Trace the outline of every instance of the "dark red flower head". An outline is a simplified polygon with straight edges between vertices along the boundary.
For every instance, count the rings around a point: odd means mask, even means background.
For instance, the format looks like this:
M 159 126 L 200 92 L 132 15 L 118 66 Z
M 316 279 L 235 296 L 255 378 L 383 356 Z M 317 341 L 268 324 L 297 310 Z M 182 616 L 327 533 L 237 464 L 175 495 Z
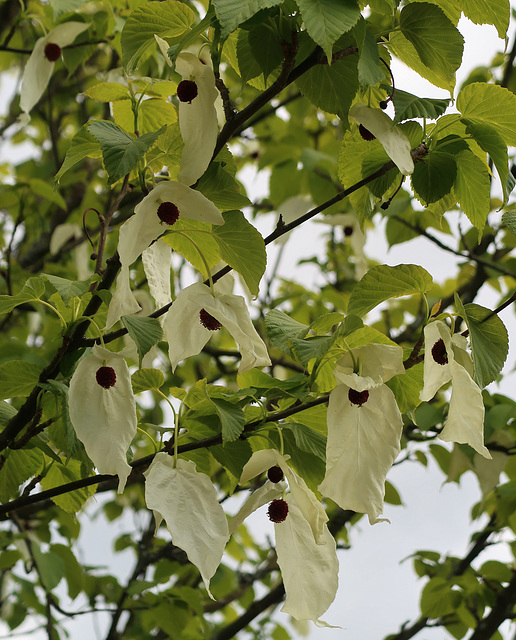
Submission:
M 97 370 L 96 375 L 96 380 L 99 385 L 104 388 L 108 389 L 116 384 L 116 375 L 115 371 L 112 367 L 108 366 L 102 366 Z
M 170 202 L 162 202 L 159 206 L 157 210 L 157 214 L 160 220 L 164 223 L 168 225 L 172 225 L 176 222 L 179 217 L 179 209 L 174 203 Z
M 356 405 L 361 406 L 368 400 L 369 396 L 369 391 L 365 390 L 360 392 L 350 388 L 348 392 L 348 397 L 351 403 Z
M 207 329 L 211 331 L 221 330 L 222 324 L 218 320 L 211 315 L 203 308 L 200 311 L 199 315 L 201 324 Z
M 269 504 L 268 511 L 268 516 L 271 521 L 275 523 L 283 522 L 286 518 L 288 513 L 288 505 L 286 501 L 282 499 L 275 499 Z
M 282 480 L 284 476 L 283 472 L 279 466 L 274 466 L 270 468 L 269 468 L 267 472 L 267 476 L 270 481 L 274 483 L 278 483 Z
M 443 366 L 448 363 L 448 357 L 445 345 L 443 339 L 439 339 L 433 346 L 431 352 L 434 361 Z
M 177 88 L 177 94 L 179 101 L 184 102 L 191 103 L 193 99 L 197 97 L 198 93 L 197 85 L 194 81 L 190 80 L 182 80 L 179 84 Z
M 360 134 L 364 140 L 369 141 L 376 139 L 376 137 L 367 129 L 362 125 L 360 123 L 359 128 L 359 130 Z
M 44 49 L 44 55 L 50 62 L 54 62 L 58 60 L 61 55 L 61 50 L 60 46 L 54 43 L 47 43 Z
M 347 237 L 351 236 L 353 234 L 354 230 L 353 226 L 349 225 L 348 225 L 344 227 L 343 232 L 344 230 L 344 235 Z

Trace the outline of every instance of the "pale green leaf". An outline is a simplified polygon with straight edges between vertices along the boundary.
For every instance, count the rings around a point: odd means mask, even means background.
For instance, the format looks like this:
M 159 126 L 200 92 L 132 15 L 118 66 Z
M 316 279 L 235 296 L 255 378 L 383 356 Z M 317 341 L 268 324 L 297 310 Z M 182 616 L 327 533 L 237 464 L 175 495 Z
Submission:
M 56 189 L 50 184 L 38 178 L 31 178 L 29 181 L 29 186 L 33 194 L 37 195 L 56 204 L 65 211 L 67 208 L 66 202 Z
M 301 423 L 295 421 L 295 416 L 292 421 L 288 421 L 284 423 L 283 428 L 289 429 L 293 433 L 297 447 L 303 451 L 312 455 L 314 455 L 322 461 L 326 461 L 326 437 L 319 432 Z
M 113 102 L 121 100 L 129 100 L 131 96 L 128 87 L 120 83 L 110 82 L 105 82 L 92 86 L 83 93 L 88 97 L 99 102 Z
M 479 238 L 482 233 L 485 226 L 486 219 L 490 209 L 490 198 L 491 182 L 487 166 L 475 155 L 471 151 L 468 150 L 459 152 L 455 157 L 457 165 L 457 174 L 454 187 L 458 202 L 470 221 L 479 232 Z
M 213 4 L 217 18 L 221 25 L 221 38 L 224 40 L 241 24 L 250 18 L 259 11 L 263 9 L 273 7 L 281 4 L 284 0 L 214 0 Z
M 46 590 L 51 591 L 56 588 L 64 575 L 65 571 L 65 564 L 63 558 L 51 551 L 45 552 L 41 551 L 39 544 L 32 542 L 32 552 L 37 568 L 38 575 L 42 582 Z
M 504 192 L 504 199 L 506 202 L 510 192 L 507 184 L 509 173 L 507 147 L 501 135 L 490 125 L 473 122 L 469 122 L 465 120 L 467 134 L 473 136 L 474 140 L 484 151 L 488 153 L 494 164 L 498 172 Z
M 43 454 L 37 449 L 15 449 L 9 451 L 5 462 L 0 470 L 0 501 L 4 503 L 19 495 L 19 487 L 39 472 L 43 464 L 44 458 Z
M 122 322 L 127 329 L 130 336 L 136 344 L 139 356 L 140 366 L 143 358 L 150 350 L 154 346 L 163 338 L 163 331 L 160 322 L 155 318 L 126 315 L 121 318 Z
M 47 473 L 41 481 L 42 488 L 46 490 L 85 478 L 84 469 L 84 465 L 73 459 L 67 461 L 66 465 L 52 464 L 48 469 Z M 75 513 L 79 511 L 89 497 L 95 493 L 97 485 L 93 484 L 76 490 L 52 497 L 52 501 L 62 509 L 69 513 Z
M 259 284 L 266 267 L 266 254 L 264 241 L 260 233 L 246 219 L 240 211 L 229 211 L 224 214 L 225 224 L 217 227 L 213 230 L 213 235 L 219 246 L 221 258 L 243 277 L 252 295 L 257 295 L 259 291 Z
M 421 98 L 396 88 L 393 98 L 393 103 L 395 107 L 395 117 L 394 122 L 398 123 L 404 120 L 415 118 L 425 118 L 435 120 L 446 111 L 450 101 L 447 99 L 441 99 Z
M 131 381 L 134 394 L 153 389 L 158 390 L 162 387 L 165 381 L 163 373 L 160 370 L 152 368 L 140 369 L 131 375 Z
M 464 43 L 462 36 L 442 10 L 434 4 L 422 2 L 412 2 L 403 8 L 400 15 L 400 30 L 407 40 L 411 42 L 424 65 L 444 75 L 452 77 L 462 62 L 463 47 Z
M 205 279 L 209 275 L 206 271 L 205 260 L 210 270 L 214 268 L 221 260 L 221 255 L 218 244 L 211 232 L 211 226 L 207 223 L 199 222 L 180 217 L 177 222 L 173 225 L 171 232 L 163 236 L 163 240 L 178 253 L 180 254 L 202 274 Z
M 174 124 L 177 120 L 177 113 L 174 105 L 169 102 L 165 99 L 157 98 L 151 98 L 141 102 L 138 112 L 138 130 L 140 134 L 148 134 L 156 131 L 166 125 Z M 116 124 L 129 133 L 133 133 L 135 128 L 134 116 L 130 101 L 119 101 L 113 104 L 113 117 Z
M 122 55 L 122 63 L 128 72 L 135 70 L 142 57 L 152 44 L 156 47 L 155 34 L 163 38 L 181 36 L 191 27 L 195 20 L 195 13 L 186 4 L 172 0 L 161 2 L 155 1 L 143 3 L 132 12 L 126 22 L 121 35 Z
M 77 132 L 73 138 L 66 154 L 64 162 L 55 177 L 55 181 L 59 181 L 66 172 L 86 157 L 95 158 L 100 158 L 102 154 L 99 143 L 87 130 L 86 125 Z
M 304 339 L 300 339 L 292 338 L 290 343 L 292 350 L 303 366 L 307 366 L 310 360 L 314 358 L 319 358 L 326 354 L 335 340 L 335 337 L 331 336 L 310 336 Z
M 268 339 L 273 346 L 286 353 L 290 351 L 291 344 L 293 339 L 298 339 L 303 338 L 307 333 L 310 327 L 295 320 L 280 310 L 272 309 L 265 317 L 265 325 Z
M 423 386 L 423 363 L 419 363 L 406 370 L 405 374 L 395 376 L 386 383 L 393 392 L 396 398 L 397 403 L 401 413 L 406 413 L 416 408 L 420 403 L 419 394 Z
M 364 20 L 360 20 L 357 24 L 354 30 L 360 57 L 357 66 L 358 72 L 358 76 L 361 87 L 373 86 L 384 79 L 384 74 L 380 68 L 380 58 L 376 39 L 368 29 Z
M 2 363 L 0 366 L 0 399 L 6 399 L 19 396 L 25 396 L 29 395 L 33 388 L 38 382 L 42 367 L 28 362 L 18 360 Z
M 456 105 L 466 123 L 483 124 L 490 125 L 499 133 L 507 145 L 516 146 L 516 119 L 514 115 L 516 111 L 516 95 L 507 89 L 498 85 L 482 83 L 472 83 L 465 86 L 458 94 Z
M 331 59 L 333 46 L 339 37 L 354 27 L 360 17 L 360 10 L 355 0 L 296 0 L 304 22 L 309 35 L 323 50 L 330 63 Z
M 87 292 L 90 286 L 90 281 L 73 281 L 49 274 L 42 273 L 41 276 L 47 279 L 51 285 L 55 288 L 65 303 L 68 304 L 73 297 L 80 297 Z
M 348 313 L 363 316 L 383 301 L 393 297 L 415 294 L 422 294 L 428 291 L 432 285 L 432 276 L 420 265 L 401 264 L 396 266 L 379 265 L 372 268 L 368 271 L 356 286 L 351 295 L 348 306 Z
M 238 183 L 229 172 L 222 168 L 222 163 L 218 162 L 212 162 L 197 184 L 197 189 L 210 200 L 222 211 L 241 208 L 251 204 L 247 196 L 241 193 L 241 189 Z
M 510 4 L 509 0 L 463 0 L 460 5 L 465 16 L 476 24 L 491 24 L 495 26 L 498 32 L 498 37 L 505 40 L 510 18 Z
M 10 421 L 13 416 L 17 414 L 17 410 L 10 404 L 2 400 L 0 403 L 0 426 L 4 426 Z
M 88 129 L 100 144 L 105 167 L 109 177 L 109 184 L 113 184 L 135 169 L 141 159 L 157 139 L 161 131 L 146 134 L 138 138 L 134 138 L 130 136 L 114 123 L 107 121 L 97 121 L 87 124 Z
M 512 232 L 510 233 L 516 234 L 516 209 L 512 209 L 505 212 L 502 216 L 502 223 Z
M 35 276 L 28 279 L 19 293 L 13 296 L 7 295 L 0 295 L 0 314 L 7 313 L 13 310 L 17 306 L 25 303 L 39 300 L 45 291 L 45 285 L 43 279 Z
M 57 556 L 64 562 L 64 576 L 68 585 L 68 595 L 73 601 L 82 590 L 84 585 L 84 573 L 82 567 L 76 558 L 69 546 L 61 544 L 52 544 L 50 550 L 54 558 Z

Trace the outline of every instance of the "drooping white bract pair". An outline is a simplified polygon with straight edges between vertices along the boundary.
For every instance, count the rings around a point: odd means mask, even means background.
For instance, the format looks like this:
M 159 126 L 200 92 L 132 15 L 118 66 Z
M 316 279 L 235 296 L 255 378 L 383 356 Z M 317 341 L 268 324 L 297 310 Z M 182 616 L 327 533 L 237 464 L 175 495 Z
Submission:
M 384 383 L 396 375 L 405 373 L 402 348 L 396 345 L 369 344 L 350 351 L 337 361 L 334 375 L 339 383 L 330 394 L 327 418 L 328 432 L 326 456 L 326 475 L 319 488 L 322 493 L 336 502 L 341 508 L 367 514 L 371 525 L 382 520 L 378 517 L 383 513 L 386 475 L 399 452 L 403 425 L 402 418 L 393 393 Z
M 218 501 L 215 487 L 207 475 L 197 471 L 194 462 L 180 459 L 174 467 L 174 459 L 163 451 L 155 456 L 149 468 L 144 474 L 146 478 L 145 489 L 146 506 L 154 512 L 157 531 L 163 519 L 171 535 L 173 544 L 185 551 L 190 561 L 198 568 L 210 597 L 209 583 L 221 561 L 225 546 L 229 538 L 228 523 L 223 509 Z
M 328 518 L 323 507 L 315 495 L 307 486 L 303 479 L 296 475 L 287 463 L 289 456 L 283 456 L 276 450 L 269 449 L 255 452 L 243 468 L 240 483 L 246 482 L 273 467 L 280 467 L 291 491 L 285 495 L 284 500 L 288 506 L 288 511 L 283 521 L 274 523 L 278 563 L 280 567 L 285 588 L 286 600 L 281 610 L 298 620 L 311 620 L 320 626 L 330 626 L 319 618 L 323 615 L 335 598 L 338 585 L 338 561 L 335 541 L 326 524 Z M 250 496 L 235 516 L 229 521 L 230 534 L 254 511 L 265 504 L 283 495 L 286 489 L 286 483 L 282 482 L 267 482 Z
M 225 221 L 215 205 L 202 194 L 181 183 L 172 181 L 162 181 L 135 207 L 134 215 L 120 227 L 118 249 L 121 265 L 121 269 L 116 281 L 116 290 L 109 307 L 106 328 L 109 328 L 119 320 L 121 316 L 137 313 L 140 308 L 130 289 L 129 267 L 150 245 L 166 231 L 169 226 L 174 224 L 180 216 L 202 222 L 221 225 Z M 170 273 L 170 249 L 163 247 L 152 250 L 152 261 L 157 267 L 151 271 L 151 277 L 157 279 L 159 273 L 167 275 Z M 168 265 L 165 264 L 168 256 Z
M 199 354 L 214 332 L 224 326 L 237 342 L 242 357 L 239 367 L 239 374 L 248 371 L 254 367 L 269 366 L 271 362 L 265 345 L 254 327 L 244 297 L 219 292 L 216 283 L 212 292 L 209 287 L 201 283 L 194 283 L 180 292 L 165 317 L 163 328 L 169 344 L 169 356 L 173 372 L 181 360 Z
M 20 107 L 25 115 L 24 119 L 28 122 L 29 118 L 28 114 L 44 93 L 52 74 L 55 62 L 60 58 L 62 48 L 73 43 L 77 36 L 89 28 L 90 23 L 75 22 L 71 21 L 59 25 L 49 31 L 47 35 L 37 40 L 25 67 L 22 80 L 20 100 Z
M 384 111 L 380 109 L 374 109 L 369 107 L 363 103 L 359 102 L 354 104 L 349 111 L 348 115 L 349 119 L 361 125 L 377 139 L 382 145 L 385 151 L 398 168 L 402 174 L 406 176 L 412 174 L 414 170 L 414 163 L 411 154 L 410 142 L 401 129 L 398 128 Z
M 424 376 L 424 387 L 419 396 L 422 401 L 430 401 L 441 387 L 451 381 L 452 389 L 447 419 L 439 436 L 444 441 L 470 445 L 473 449 L 486 458 L 492 458 L 484 443 L 484 407 L 481 390 L 473 379 L 473 362 L 467 350 L 467 340 L 463 335 L 451 334 L 451 330 L 444 322 L 437 320 L 426 325 L 424 332 L 425 339 Z
M 135 401 L 131 384 L 131 378 L 125 359 L 121 354 L 112 352 L 95 344 L 91 354 L 80 361 L 70 381 L 69 396 L 69 415 L 78 439 L 83 443 L 87 453 L 101 474 L 117 474 L 119 479 L 118 493 L 122 493 L 132 468 L 127 462 L 127 451 L 136 433 L 137 422 Z

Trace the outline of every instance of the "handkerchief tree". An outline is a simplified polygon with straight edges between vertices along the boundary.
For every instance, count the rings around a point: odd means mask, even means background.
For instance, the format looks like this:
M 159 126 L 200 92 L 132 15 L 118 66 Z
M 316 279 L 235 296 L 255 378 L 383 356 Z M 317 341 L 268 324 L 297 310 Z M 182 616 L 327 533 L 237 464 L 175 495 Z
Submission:
M 403 596 L 382 631 L 392 640 L 420 637 L 432 626 L 445 638 L 501 639 L 516 607 L 514 491 L 516 480 L 516 396 L 510 382 L 509 333 L 516 296 L 516 209 L 514 205 L 516 126 L 515 38 L 510 29 L 510 2 L 370 2 L 334 0 L 103 0 L 5 0 L 0 7 L 1 146 L 0 381 L 0 637 L 17 634 L 53 640 L 69 637 L 189 639 L 323 637 L 329 627 L 352 628 L 356 610 L 344 596 L 366 576 L 348 573 L 345 561 L 363 529 L 394 527 L 406 487 L 392 478 L 391 468 L 431 467 L 441 481 L 458 482 L 464 474 L 478 478 L 478 502 L 470 509 L 474 536 L 458 557 L 407 547 L 399 558 L 412 556 L 421 594 L 419 616 L 403 609 Z M 497 33 L 502 51 L 482 67 L 467 71 L 460 15 Z M 377 601 L 363 602 L 359 637 L 376 639 Z M 429 85 L 422 92 L 404 78 L 400 60 Z M 429 520 L 454 518 L 445 499 Z M 503 553 L 485 555 L 495 540 Z M 100 554 L 107 541 L 113 554 L 107 560 Z

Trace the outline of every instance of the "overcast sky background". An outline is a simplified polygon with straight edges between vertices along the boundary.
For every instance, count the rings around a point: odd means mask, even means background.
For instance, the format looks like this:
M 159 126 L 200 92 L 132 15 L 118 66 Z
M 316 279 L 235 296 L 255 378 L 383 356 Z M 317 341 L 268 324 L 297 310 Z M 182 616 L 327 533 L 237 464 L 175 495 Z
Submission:
M 481 496 L 473 473 L 464 474 L 459 484 L 441 484 L 443 476 L 431 461 L 428 469 L 412 462 L 393 467 L 387 478 L 399 489 L 404 504 L 401 508 L 386 504 L 384 515 L 392 522 L 370 526 L 366 517 L 352 530 L 350 550 L 340 551 L 340 587 L 334 603 L 323 617 L 329 624 L 340 625 L 343 629 L 320 629 L 310 625 L 309 640 L 380 640 L 388 634 L 397 632 L 404 621 L 416 619 L 419 615 L 418 602 L 423 583 L 414 574 L 411 560 L 401 561 L 418 549 L 436 550 L 444 554 L 465 556 L 471 532 L 482 528 L 482 521 L 471 527 L 469 509 Z M 107 567 L 124 582 L 135 566 L 132 552 L 114 554 L 111 547 L 113 527 L 121 533 L 131 533 L 136 538 L 141 527 L 148 525 L 147 513 L 142 522 L 129 515 L 110 525 L 110 535 L 106 535 L 102 517 L 83 523 L 77 554 L 82 563 Z M 423 265 L 439 283 L 456 272 L 456 258 L 423 239 L 396 246 L 389 251 L 383 236 L 383 224 L 377 224 L 377 229 L 369 232 L 365 251 L 367 256 L 387 264 L 414 263 Z M 316 279 L 314 267 L 307 265 L 297 266 L 298 259 L 312 256 L 317 249 L 316 235 L 322 256 L 324 244 L 321 234 L 328 228 L 310 221 L 291 235 L 284 252 L 279 274 L 310 282 Z M 496 51 L 504 50 L 504 43 L 497 36 L 495 27 L 475 25 L 463 18 L 458 26 L 465 38 L 464 62 L 457 75 L 459 86 L 473 67 L 488 64 Z M 394 59 L 392 65 L 397 87 L 424 97 L 447 97 L 447 93 L 426 82 Z M 73 640 L 89 640 L 105 637 L 107 620 L 99 618 L 99 627 L 92 627 L 92 616 L 79 616 L 68 626 Z M 248 529 L 260 539 L 274 538 L 273 526 L 267 519 L 264 507 L 247 520 Z M 0 637 L 38 640 L 48 638 L 43 630 L 30 635 L 11 632 L 0 622 Z M 255 180 L 245 180 L 251 198 L 260 197 L 267 174 L 263 172 Z M 416 636 L 422 640 L 440 640 L 448 637 L 442 629 L 429 629 Z M 498 303 L 499 295 L 484 288 L 479 303 L 492 308 Z M 257 224 L 261 232 L 271 231 L 277 218 L 272 215 Z M 514 325 L 514 314 L 511 308 L 500 314 L 510 332 Z M 506 558 L 496 545 L 482 556 L 482 561 L 494 557 Z M 91 501 L 88 510 L 91 515 L 100 511 L 103 496 Z M 506 377 L 501 391 L 509 395 L 515 379 L 514 374 Z M 0 160 L 14 157 L 9 145 L 0 147 Z M 514 366 L 514 352 L 510 351 L 505 370 L 510 372 Z M 9 99 L 12 89 L 2 83 L 0 93 Z M 276 248 L 269 247 L 269 264 L 273 264 Z M 276 614 L 282 624 L 289 618 L 283 614 Z M 33 622 L 23 626 L 27 632 L 35 628 Z M 441 236 L 450 245 L 454 240 L 449 236 Z M 74 603 L 69 609 L 83 608 Z M 66 593 L 62 583 L 59 591 Z

